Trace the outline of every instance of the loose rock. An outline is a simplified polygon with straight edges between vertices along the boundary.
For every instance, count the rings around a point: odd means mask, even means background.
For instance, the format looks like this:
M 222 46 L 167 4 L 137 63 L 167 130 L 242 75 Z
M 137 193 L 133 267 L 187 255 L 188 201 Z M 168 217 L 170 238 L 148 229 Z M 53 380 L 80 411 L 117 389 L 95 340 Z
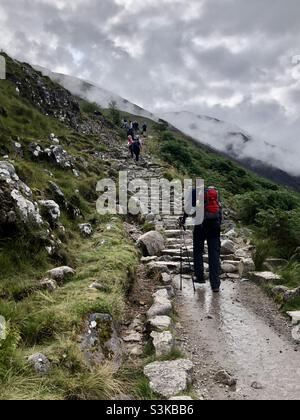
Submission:
M 182 359 L 164 362 L 155 362 L 148 365 L 144 368 L 144 373 L 150 382 L 150 389 L 162 397 L 169 398 L 175 396 L 187 390 L 188 386 L 192 383 L 193 369 L 193 364 L 190 360 Z

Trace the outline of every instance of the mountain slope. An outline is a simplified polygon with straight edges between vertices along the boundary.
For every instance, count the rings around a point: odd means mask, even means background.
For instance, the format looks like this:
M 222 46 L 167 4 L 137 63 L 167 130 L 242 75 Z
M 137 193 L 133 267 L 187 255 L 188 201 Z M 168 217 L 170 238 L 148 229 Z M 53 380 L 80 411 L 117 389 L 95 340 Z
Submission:
M 84 80 L 74 77 L 52 72 L 40 66 L 35 66 L 36 69 L 40 71 L 44 75 L 50 77 L 54 81 L 58 83 L 68 90 L 74 95 L 78 96 L 92 103 L 94 102 L 104 108 L 108 108 L 111 102 L 114 101 L 118 109 L 124 112 L 150 119 L 154 121 L 158 121 L 158 117 L 135 104 L 134 104 L 118 95 Z
M 164 113 L 158 116 L 113 93 L 93 84 L 74 77 L 68 76 L 62 74 L 54 73 L 44 68 L 36 66 L 37 69 L 68 90 L 74 95 L 78 96 L 90 102 L 94 102 L 104 108 L 108 108 L 111 101 L 115 101 L 119 109 L 124 112 L 137 116 L 143 117 L 157 122 L 159 117 L 166 121 L 176 128 L 199 142 L 208 146 L 215 150 L 224 154 L 242 164 L 247 168 L 252 170 L 258 174 L 283 185 L 288 186 L 300 191 L 300 178 L 297 173 L 298 163 L 298 157 L 288 150 L 280 148 L 269 143 L 253 137 L 248 133 L 236 125 L 203 115 L 199 115 L 189 112 L 178 112 Z
M 176 128 L 197 141 L 198 143 L 206 145 L 212 149 L 222 153 L 236 161 L 256 173 L 282 185 L 291 187 L 300 192 L 300 176 L 294 174 L 295 168 L 298 168 L 298 156 L 294 155 L 290 151 L 260 140 L 254 137 L 236 125 L 225 122 L 218 119 L 202 115 L 197 115 L 190 112 L 175 112 L 162 114 L 162 118 Z

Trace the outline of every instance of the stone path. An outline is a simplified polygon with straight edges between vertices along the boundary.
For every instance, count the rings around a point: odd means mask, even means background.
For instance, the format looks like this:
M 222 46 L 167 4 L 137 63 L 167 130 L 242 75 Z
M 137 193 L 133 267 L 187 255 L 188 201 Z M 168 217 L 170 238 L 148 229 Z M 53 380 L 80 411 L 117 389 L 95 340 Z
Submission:
M 194 294 L 191 279 L 192 235 L 189 229 L 186 234 L 186 249 L 183 254 L 183 291 L 179 291 L 181 244 L 181 234 L 177 222 L 178 216 L 153 216 L 149 207 L 149 215 L 144 219 L 153 224 L 153 230 L 163 234 L 165 245 L 159 254 L 143 257 L 142 262 L 150 273 L 160 273 L 162 286 L 153 296 L 153 305 L 148 312 L 148 323 L 157 358 L 168 355 L 176 346 L 180 346 L 188 358 L 178 360 L 173 363 L 159 361 L 145 367 L 145 375 L 149 378 L 151 389 L 166 399 L 187 392 L 193 376 L 199 399 L 300 399 L 300 361 L 299 346 L 293 337 L 299 337 L 299 326 L 295 326 L 292 336 L 290 323 L 282 317 L 273 301 L 268 299 L 259 287 L 248 281 L 249 277 L 258 284 L 273 281 L 280 283 L 280 279 L 270 271 L 257 274 L 251 257 L 253 249 L 247 236 L 233 228 L 230 220 L 225 220 L 226 232 L 222 237 L 222 288 L 220 296 L 213 296 L 208 285 L 198 287 Z M 147 165 L 130 165 L 130 178 L 139 177 L 148 181 L 152 178 L 159 178 L 163 175 L 159 165 L 151 163 L 150 158 L 146 156 Z M 174 304 L 180 319 L 175 326 L 171 319 Z M 206 275 L 208 280 L 208 254 L 204 255 Z M 299 314 L 291 314 L 295 323 Z

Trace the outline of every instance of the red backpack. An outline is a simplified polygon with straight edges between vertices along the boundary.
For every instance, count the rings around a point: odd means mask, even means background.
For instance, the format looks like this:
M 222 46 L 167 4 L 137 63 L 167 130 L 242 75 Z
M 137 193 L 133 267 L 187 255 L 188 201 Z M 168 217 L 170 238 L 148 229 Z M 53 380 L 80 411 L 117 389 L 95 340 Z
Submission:
M 216 188 L 214 187 L 210 187 L 206 189 L 205 188 L 204 197 L 204 198 L 205 219 L 216 219 L 220 217 L 221 209 L 221 204 L 219 200 L 219 194 Z

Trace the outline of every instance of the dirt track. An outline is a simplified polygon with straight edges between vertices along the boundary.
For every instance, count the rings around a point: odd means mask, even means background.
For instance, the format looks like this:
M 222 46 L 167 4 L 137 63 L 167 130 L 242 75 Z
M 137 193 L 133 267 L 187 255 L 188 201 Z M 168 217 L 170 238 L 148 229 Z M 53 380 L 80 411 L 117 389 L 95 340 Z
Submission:
M 195 385 L 200 397 L 207 399 L 253 399 L 257 400 L 266 399 L 270 400 L 283 399 L 300 399 L 300 346 L 293 343 L 291 337 L 291 325 L 279 312 L 274 302 L 266 296 L 264 292 L 256 286 L 248 282 L 240 282 L 233 283 L 227 280 L 223 282 L 221 295 L 212 295 L 209 286 L 197 286 L 197 291 L 195 295 L 191 285 L 191 280 L 185 279 L 183 291 L 178 293 L 176 306 L 180 321 L 177 331 L 177 335 L 183 349 L 196 365 L 196 381 Z M 217 384 L 213 377 L 219 369 L 225 369 L 237 379 L 236 389 Z

